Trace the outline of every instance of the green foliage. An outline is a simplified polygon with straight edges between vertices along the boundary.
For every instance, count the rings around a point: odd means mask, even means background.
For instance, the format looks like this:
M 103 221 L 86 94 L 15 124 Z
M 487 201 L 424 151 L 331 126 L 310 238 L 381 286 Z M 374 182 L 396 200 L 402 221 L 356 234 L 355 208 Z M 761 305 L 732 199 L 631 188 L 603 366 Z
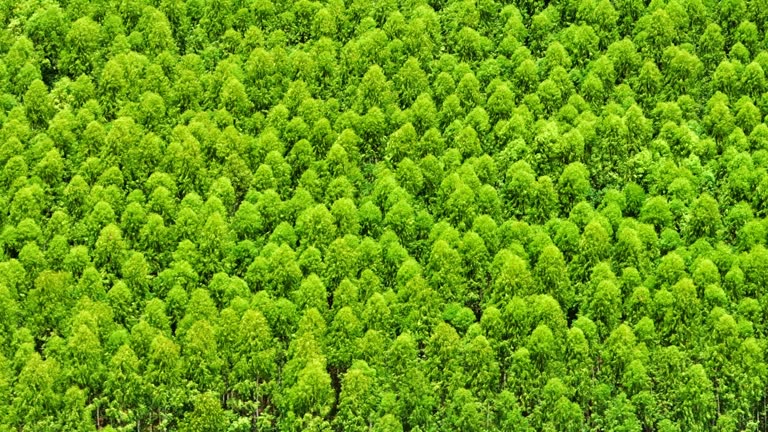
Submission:
M 767 19 L 765 0 L 687 1 L 590 0 L 497 2 L 492 0 L 367 1 L 176 0 L 60 1 L 5 1 L 0 8 L 0 397 L 0 431 L 166 431 L 649 431 L 762 430 L 766 429 L 768 237 Z

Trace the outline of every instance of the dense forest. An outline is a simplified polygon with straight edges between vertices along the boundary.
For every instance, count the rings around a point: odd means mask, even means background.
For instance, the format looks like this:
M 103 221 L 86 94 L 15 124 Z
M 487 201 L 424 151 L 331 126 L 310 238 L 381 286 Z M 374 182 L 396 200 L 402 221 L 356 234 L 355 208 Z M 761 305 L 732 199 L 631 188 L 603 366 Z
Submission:
M 0 431 L 380 432 L 591 431 L 765 431 L 768 427 L 768 125 L 768 0 L 193 0 L 3 0 L 0 4 Z

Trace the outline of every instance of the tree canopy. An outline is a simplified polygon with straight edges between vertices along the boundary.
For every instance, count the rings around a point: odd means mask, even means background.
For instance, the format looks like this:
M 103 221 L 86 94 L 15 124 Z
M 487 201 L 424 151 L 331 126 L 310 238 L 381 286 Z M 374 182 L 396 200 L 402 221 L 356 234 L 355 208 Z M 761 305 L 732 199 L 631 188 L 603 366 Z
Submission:
M 9 431 L 494 431 L 756 431 L 768 428 L 768 187 L 768 4 L 762 0 L 523 0 L 66 0 L 0 0 L 0 432 Z

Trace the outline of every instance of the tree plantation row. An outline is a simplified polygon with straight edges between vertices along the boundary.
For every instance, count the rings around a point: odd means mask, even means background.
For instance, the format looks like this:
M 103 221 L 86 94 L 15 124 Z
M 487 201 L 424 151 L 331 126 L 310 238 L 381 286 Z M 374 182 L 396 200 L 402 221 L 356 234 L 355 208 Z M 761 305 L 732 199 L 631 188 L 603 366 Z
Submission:
M 321 0 L 1 0 L 0 5 L 0 431 L 365 432 L 616 431 L 627 432 L 765 431 L 768 426 L 768 105 L 768 0 Z

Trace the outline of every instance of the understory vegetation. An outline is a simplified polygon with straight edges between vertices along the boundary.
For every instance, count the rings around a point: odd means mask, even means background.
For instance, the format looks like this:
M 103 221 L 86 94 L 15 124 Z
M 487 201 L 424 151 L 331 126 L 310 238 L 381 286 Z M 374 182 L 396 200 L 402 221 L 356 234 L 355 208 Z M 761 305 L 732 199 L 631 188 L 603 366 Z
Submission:
M 22 0 L 4 0 L 0 9 L 0 431 L 341 431 L 345 432 L 530 431 L 756 431 L 768 428 L 768 249 L 768 127 L 763 120 L 768 112 L 768 0 L 520 0 Z

